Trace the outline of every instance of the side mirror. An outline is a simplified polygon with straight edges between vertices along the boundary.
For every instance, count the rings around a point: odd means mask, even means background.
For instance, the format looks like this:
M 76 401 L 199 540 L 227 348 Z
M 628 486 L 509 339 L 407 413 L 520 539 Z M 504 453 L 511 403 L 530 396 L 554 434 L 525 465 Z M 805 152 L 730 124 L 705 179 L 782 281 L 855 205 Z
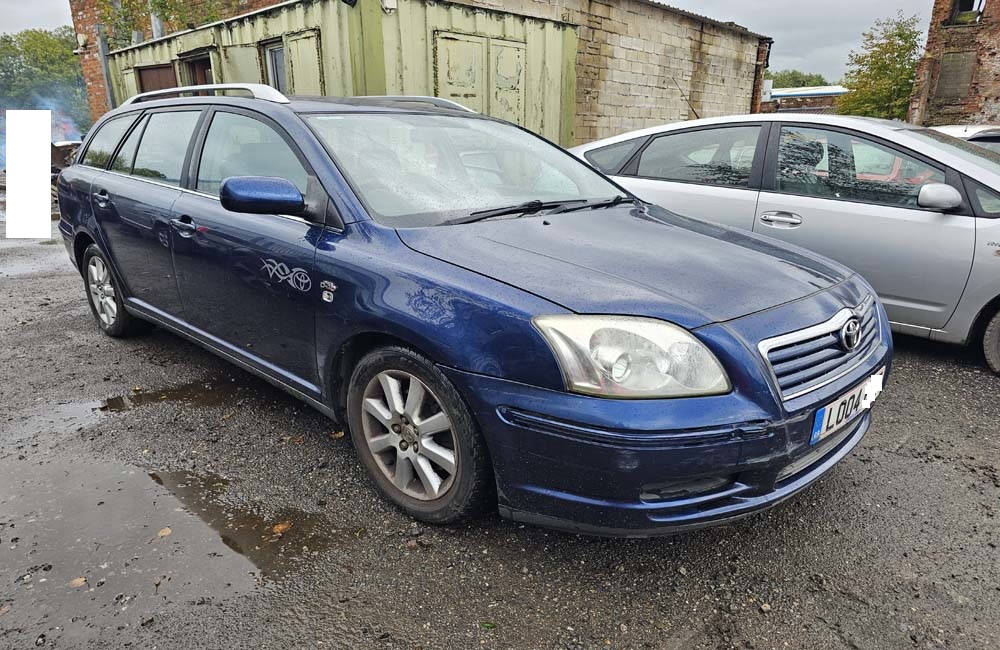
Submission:
M 298 215 L 305 210 L 305 202 L 303 196 L 296 186 L 285 178 L 271 177 L 242 176 L 225 178 L 220 186 L 220 198 L 222 206 L 227 210 L 235 212 L 257 214 L 275 214 Z
M 949 211 L 959 208 L 962 204 L 962 196 L 956 189 L 949 185 L 941 183 L 929 183 L 921 186 L 918 196 L 917 202 L 920 207 L 942 211 Z

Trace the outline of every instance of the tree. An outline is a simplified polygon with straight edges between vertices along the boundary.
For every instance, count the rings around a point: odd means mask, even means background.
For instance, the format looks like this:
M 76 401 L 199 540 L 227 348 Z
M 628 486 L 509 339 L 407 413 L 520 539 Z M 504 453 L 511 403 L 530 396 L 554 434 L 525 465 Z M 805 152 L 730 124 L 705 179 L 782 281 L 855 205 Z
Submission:
M 131 44 L 133 31 L 148 32 L 150 27 L 150 18 L 153 13 L 160 18 L 167 32 L 174 31 L 219 20 L 223 14 L 230 15 L 236 13 L 236 8 L 242 5 L 241 0 L 201 0 L 195 3 L 188 0 L 100 0 L 98 6 L 102 22 L 109 28 L 108 38 L 112 48 L 124 47 Z
M 825 86 L 830 84 L 821 74 L 815 73 L 807 73 L 793 69 L 772 72 L 769 70 L 765 72 L 765 79 L 772 79 L 774 88 L 794 88 L 810 86 Z
M 895 18 L 877 20 L 871 29 L 863 34 L 861 51 L 851 51 L 848 60 L 848 70 L 842 83 L 850 92 L 840 97 L 837 104 L 838 113 L 901 120 L 905 120 L 921 50 L 921 33 L 918 16 L 905 17 L 900 11 Z
M 89 127 L 91 121 L 86 99 L 84 78 L 77 56 L 73 53 L 76 43 L 74 30 L 69 25 L 51 31 L 38 29 L 26 30 L 13 34 L 0 34 L 0 105 L 5 109 L 47 109 L 60 112 L 73 121 L 78 130 L 82 131 Z

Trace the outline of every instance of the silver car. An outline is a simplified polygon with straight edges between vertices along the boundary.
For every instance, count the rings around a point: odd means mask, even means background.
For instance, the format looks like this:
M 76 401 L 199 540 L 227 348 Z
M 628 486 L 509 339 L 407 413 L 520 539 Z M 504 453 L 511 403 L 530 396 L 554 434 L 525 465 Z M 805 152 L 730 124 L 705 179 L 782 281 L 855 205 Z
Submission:
M 584 145 L 571 150 L 642 198 L 681 214 L 749 230 L 820 252 L 860 272 L 877 289 L 896 331 L 946 342 L 982 344 L 990 367 L 1000 374 L 1000 154 L 938 132 L 900 122 L 817 114 L 759 114 L 688 121 L 636 131 Z

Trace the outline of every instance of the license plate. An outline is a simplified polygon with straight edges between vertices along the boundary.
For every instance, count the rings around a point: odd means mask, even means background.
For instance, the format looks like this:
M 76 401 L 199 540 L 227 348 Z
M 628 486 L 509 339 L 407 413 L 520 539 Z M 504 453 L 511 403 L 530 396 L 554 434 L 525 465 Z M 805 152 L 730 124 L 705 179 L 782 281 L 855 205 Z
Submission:
M 852 423 L 856 418 L 869 408 L 882 390 L 885 369 L 883 368 L 850 391 L 833 402 L 818 410 L 815 415 L 810 444 L 814 444 L 835 433 Z

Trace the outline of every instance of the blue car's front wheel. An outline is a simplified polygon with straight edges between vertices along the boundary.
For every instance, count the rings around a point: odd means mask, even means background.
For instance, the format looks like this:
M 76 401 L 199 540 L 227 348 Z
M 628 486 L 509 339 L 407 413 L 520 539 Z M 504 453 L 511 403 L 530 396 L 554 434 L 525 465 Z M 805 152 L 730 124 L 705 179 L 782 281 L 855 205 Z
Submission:
M 453 386 L 433 363 L 410 349 L 399 347 L 385 347 L 373 351 L 361 359 L 353 372 L 348 397 L 348 413 L 352 440 L 363 463 L 379 489 L 385 496 L 413 517 L 431 523 L 450 523 L 478 515 L 491 505 L 493 490 L 493 478 L 486 446 L 471 413 Z

